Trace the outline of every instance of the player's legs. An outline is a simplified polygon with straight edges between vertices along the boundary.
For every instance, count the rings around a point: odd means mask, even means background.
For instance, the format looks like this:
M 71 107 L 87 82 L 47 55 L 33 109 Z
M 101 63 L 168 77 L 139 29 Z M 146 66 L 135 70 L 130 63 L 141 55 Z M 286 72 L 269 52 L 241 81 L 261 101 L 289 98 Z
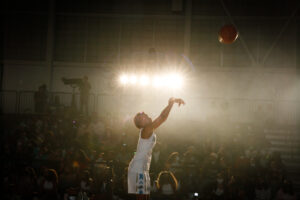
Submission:
M 150 198 L 150 178 L 148 173 L 141 173 L 129 172 L 128 175 L 128 193 L 131 194 L 135 194 L 137 200 L 149 200 Z

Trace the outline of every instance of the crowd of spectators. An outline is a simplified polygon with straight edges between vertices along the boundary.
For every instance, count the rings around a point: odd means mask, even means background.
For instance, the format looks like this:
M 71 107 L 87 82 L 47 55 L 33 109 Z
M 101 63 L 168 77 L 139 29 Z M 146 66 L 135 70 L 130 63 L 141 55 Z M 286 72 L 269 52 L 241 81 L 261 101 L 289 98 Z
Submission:
M 48 200 L 62 199 L 66 200 L 101 199 L 133 199 L 127 193 L 127 166 L 134 154 L 138 137 L 138 130 L 134 127 L 130 117 L 109 117 L 101 118 L 94 114 L 87 118 L 74 118 L 70 115 L 66 114 L 62 116 L 44 115 L 23 116 L 12 120 L 6 126 L 2 139 L 2 183 L 4 187 L 3 199 L 25 199 Z M 296 199 L 292 183 L 286 176 L 286 170 L 279 153 L 269 151 L 268 143 L 262 133 L 248 126 L 244 127 L 237 125 L 227 133 L 220 132 L 210 126 L 200 129 L 188 129 L 186 124 L 179 127 L 169 125 L 158 131 L 158 142 L 153 152 L 150 174 L 152 183 L 151 190 L 151 199 L 171 199 L 175 200 L 196 199 L 210 199 L 215 200 L 228 199 L 267 200 Z

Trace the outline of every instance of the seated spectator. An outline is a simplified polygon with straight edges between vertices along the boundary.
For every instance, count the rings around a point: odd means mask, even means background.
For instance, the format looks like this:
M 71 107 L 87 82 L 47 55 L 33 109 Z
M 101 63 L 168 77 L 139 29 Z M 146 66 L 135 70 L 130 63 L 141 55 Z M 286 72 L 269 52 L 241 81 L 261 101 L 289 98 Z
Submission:
M 255 191 L 255 200 L 270 200 L 271 198 L 271 189 L 269 185 L 268 184 L 265 179 L 261 178 L 259 178 L 256 184 Z
M 90 176 L 90 175 L 89 171 L 85 170 L 81 175 L 80 185 L 79 188 L 80 188 L 79 190 L 78 199 L 88 200 L 90 195 L 91 188 L 92 182 L 93 184 L 93 180 Z
M 52 169 L 48 169 L 47 171 L 47 175 L 43 183 L 42 184 L 41 192 L 42 194 L 42 199 L 45 200 L 53 200 L 58 199 L 58 178 L 56 170 Z
M 156 174 L 157 174 L 161 171 L 163 163 L 162 158 L 163 157 L 161 147 L 161 145 L 158 141 L 153 150 L 152 157 L 151 165 L 150 170 Z
M 26 200 L 32 199 L 36 194 L 38 190 L 37 185 L 37 179 L 36 174 L 33 168 L 30 167 L 26 167 L 22 172 L 19 179 L 18 184 L 18 190 L 21 197 Z
M 90 172 L 87 170 L 86 170 L 82 173 L 80 183 L 80 189 L 81 191 L 89 193 L 91 188 L 91 183 L 92 185 L 93 180 L 90 176 Z
M 170 171 L 175 174 L 180 170 L 181 164 L 179 154 L 178 152 L 174 152 L 170 154 L 166 162 L 165 167 L 166 170 Z
M 218 171 L 220 171 L 220 166 L 218 162 L 218 155 L 216 153 L 212 152 L 211 152 L 204 163 L 203 170 L 205 180 L 211 183 L 217 178 Z
M 293 185 L 291 181 L 285 180 L 284 180 L 282 185 L 277 193 L 276 198 L 274 199 L 279 200 L 296 200 L 297 198 L 295 193 L 294 192 Z
M 78 181 L 78 177 L 74 170 L 72 171 L 73 168 L 68 166 L 64 166 L 64 167 L 61 173 L 60 172 L 59 180 L 59 184 L 60 194 L 66 198 L 68 197 L 71 188 L 76 188 L 77 186 Z
M 166 199 L 174 199 L 177 191 L 178 185 L 177 180 L 173 173 L 169 171 L 164 171 L 160 172 L 156 181 L 156 186 L 159 194 L 163 196 L 165 200 Z
M 226 194 L 227 190 L 226 186 L 227 186 L 225 181 L 224 174 L 220 172 L 221 173 L 218 173 L 216 181 L 214 185 L 213 191 L 213 195 L 214 199 L 219 200 L 226 199 Z

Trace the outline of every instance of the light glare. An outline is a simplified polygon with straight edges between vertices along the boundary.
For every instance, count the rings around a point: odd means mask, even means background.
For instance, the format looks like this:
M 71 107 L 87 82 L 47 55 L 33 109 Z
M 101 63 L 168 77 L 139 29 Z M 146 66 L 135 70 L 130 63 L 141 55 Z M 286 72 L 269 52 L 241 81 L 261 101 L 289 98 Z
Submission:
M 140 84 L 143 86 L 145 86 L 149 84 L 149 77 L 148 77 L 144 75 L 143 74 L 140 78 Z
M 137 80 L 137 77 L 134 75 L 133 74 L 130 78 L 130 83 L 132 84 L 136 84 Z
M 121 84 L 126 85 L 128 82 L 128 77 L 126 75 L 122 75 L 120 78 L 120 80 Z
M 177 89 L 182 87 L 182 77 L 180 75 L 176 74 L 171 74 L 173 75 L 168 76 L 167 81 L 168 86 L 171 88 Z
M 150 77 L 144 74 L 139 76 L 139 77 L 134 74 L 129 75 L 123 74 L 119 79 L 120 83 L 124 85 L 130 84 L 133 85 L 137 84 L 141 86 L 146 86 L 150 85 L 156 88 L 161 88 L 165 87 L 167 88 L 178 89 L 182 88 L 183 82 L 183 78 L 180 74 L 174 73 L 173 74 L 163 75 L 156 75 L 152 77 Z
M 163 82 L 162 77 L 156 76 L 153 78 L 153 85 L 154 87 L 158 87 L 163 85 Z

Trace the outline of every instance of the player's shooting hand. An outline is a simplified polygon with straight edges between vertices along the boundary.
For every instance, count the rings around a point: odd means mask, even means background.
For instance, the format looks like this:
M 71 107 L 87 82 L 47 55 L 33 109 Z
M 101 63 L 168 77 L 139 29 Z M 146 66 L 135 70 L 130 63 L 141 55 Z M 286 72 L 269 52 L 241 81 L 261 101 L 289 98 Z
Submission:
M 178 106 L 182 105 L 180 104 L 185 105 L 185 103 L 182 99 L 178 98 L 179 99 L 175 99 L 174 102 L 179 104 L 178 105 Z
M 175 98 L 171 97 L 168 102 L 170 104 L 174 104 L 175 102 Z

